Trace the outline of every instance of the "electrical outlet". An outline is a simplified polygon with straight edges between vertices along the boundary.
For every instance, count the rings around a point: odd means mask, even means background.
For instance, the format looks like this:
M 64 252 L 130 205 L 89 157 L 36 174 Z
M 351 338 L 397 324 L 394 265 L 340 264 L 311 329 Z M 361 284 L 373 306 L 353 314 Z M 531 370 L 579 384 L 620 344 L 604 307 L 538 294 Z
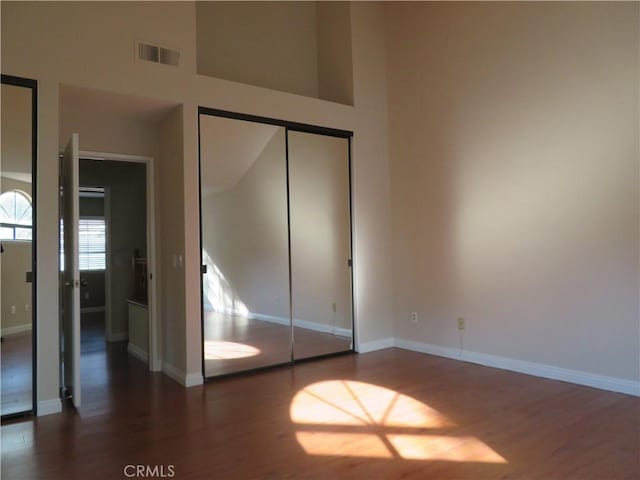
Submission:
M 458 329 L 461 330 L 465 330 L 466 326 L 466 322 L 464 318 L 462 317 L 461 317 L 457 319 Z
M 10 308 L 10 312 L 13 316 L 14 315 L 16 314 L 16 306 L 14 305 L 13 304 Z
M 337 304 L 338 303 L 334 302 L 332 304 L 332 309 L 333 313 L 336 313 L 337 311 Z
M 24 311 L 27 312 L 29 311 L 29 304 L 25 304 L 24 307 Z
M 411 322 L 415 324 L 419 323 L 418 322 L 418 312 L 411 312 L 410 319 Z

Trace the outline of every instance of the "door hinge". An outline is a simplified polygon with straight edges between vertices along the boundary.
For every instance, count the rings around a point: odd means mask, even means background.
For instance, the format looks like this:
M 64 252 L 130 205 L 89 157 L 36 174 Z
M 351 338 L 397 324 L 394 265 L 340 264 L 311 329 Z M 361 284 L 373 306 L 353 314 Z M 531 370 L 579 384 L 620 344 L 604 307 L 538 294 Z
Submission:
M 201 272 L 202 274 L 206 274 L 207 272 L 207 265 L 201 265 Z

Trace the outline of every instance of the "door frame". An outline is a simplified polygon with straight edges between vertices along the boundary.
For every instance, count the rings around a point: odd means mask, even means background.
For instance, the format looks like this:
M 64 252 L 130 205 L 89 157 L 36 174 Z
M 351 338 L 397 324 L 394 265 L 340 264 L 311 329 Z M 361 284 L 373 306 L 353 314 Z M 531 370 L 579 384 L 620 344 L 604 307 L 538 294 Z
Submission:
M 158 319 L 158 287 L 156 235 L 155 187 L 154 158 L 149 156 L 133 155 L 80 150 L 79 155 L 80 159 L 103 161 L 113 161 L 146 164 L 146 227 L 148 270 L 148 297 L 149 319 L 149 371 L 162 371 L 161 342 L 161 332 Z M 105 277 L 105 321 L 107 330 L 111 324 L 110 289 L 110 244 L 108 240 L 107 269 Z M 109 221 L 107 212 L 110 218 L 110 194 L 105 187 L 105 221 Z
M 37 172 L 38 156 L 38 80 L 9 75 L 2 73 L 0 77 L 0 84 L 31 88 L 31 162 L 32 190 L 31 194 L 32 208 L 32 239 L 31 243 L 32 249 L 32 264 L 31 268 L 32 292 L 31 306 L 32 322 L 31 332 L 32 360 L 32 408 L 25 411 L 2 415 L 2 419 L 25 415 L 37 415 L 37 334 L 38 330 L 37 301 L 37 285 L 38 281 L 37 270 L 37 246 L 39 238 L 37 234 L 38 216 L 37 202 L 38 198 L 37 192 L 38 180 Z

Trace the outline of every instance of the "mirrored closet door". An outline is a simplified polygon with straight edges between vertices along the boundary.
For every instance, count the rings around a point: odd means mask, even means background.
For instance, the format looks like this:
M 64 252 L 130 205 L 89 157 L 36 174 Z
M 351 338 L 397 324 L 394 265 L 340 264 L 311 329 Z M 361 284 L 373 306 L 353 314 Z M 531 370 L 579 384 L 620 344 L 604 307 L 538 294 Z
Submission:
M 0 317 L 2 341 L 0 349 L 1 379 L 1 413 L 3 418 L 33 412 L 35 395 L 35 225 L 35 157 L 36 81 L 2 75 L 1 96 L 0 214 L 0 268 L 1 272 L 0 289 Z
M 294 329 L 293 359 L 309 358 L 343 351 L 351 349 L 352 335 L 351 268 L 351 238 L 349 180 L 349 140 L 344 138 L 289 130 L 288 135 L 290 202 L 291 270 L 292 313 Z
M 202 269 L 202 294 L 204 373 L 207 378 L 288 363 L 299 360 L 353 351 L 353 313 L 352 300 L 349 132 L 321 128 L 201 108 L 199 117 L 200 139 L 200 174 Z
M 203 330 L 204 348 L 204 375 L 209 377 L 289 362 L 291 358 L 291 334 L 289 312 L 289 282 L 287 216 L 286 133 L 284 127 L 207 115 L 200 115 L 200 154 Z

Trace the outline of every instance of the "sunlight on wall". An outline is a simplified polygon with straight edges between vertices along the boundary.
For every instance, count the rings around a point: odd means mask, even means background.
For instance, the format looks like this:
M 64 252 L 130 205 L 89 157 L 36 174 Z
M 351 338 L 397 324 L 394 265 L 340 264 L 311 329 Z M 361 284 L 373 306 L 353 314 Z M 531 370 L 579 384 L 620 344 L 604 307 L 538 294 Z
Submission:
M 290 419 L 299 427 L 295 437 L 308 455 L 348 456 L 374 458 L 398 458 L 416 460 L 435 460 L 461 462 L 506 463 L 505 459 L 476 437 L 448 435 L 445 430 L 457 427 L 454 423 L 434 409 L 415 399 L 390 389 L 367 383 L 345 380 L 334 380 L 315 383 L 299 391 L 293 399 L 290 408 Z
M 237 315 L 243 317 L 248 317 L 250 313 L 246 306 L 236 295 L 233 288 L 213 261 L 207 251 L 203 249 L 203 261 L 207 268 L 207 272 L 203 278 L 203 289 L 204 305 L 205 311 L 212 311 Z
M 260 350 L 249 345 L 224 341 L 207 341 L 204 342 L 204 350 L 205 360 L 211 360 L 234 359 L 252 357 L 260 354 Z

